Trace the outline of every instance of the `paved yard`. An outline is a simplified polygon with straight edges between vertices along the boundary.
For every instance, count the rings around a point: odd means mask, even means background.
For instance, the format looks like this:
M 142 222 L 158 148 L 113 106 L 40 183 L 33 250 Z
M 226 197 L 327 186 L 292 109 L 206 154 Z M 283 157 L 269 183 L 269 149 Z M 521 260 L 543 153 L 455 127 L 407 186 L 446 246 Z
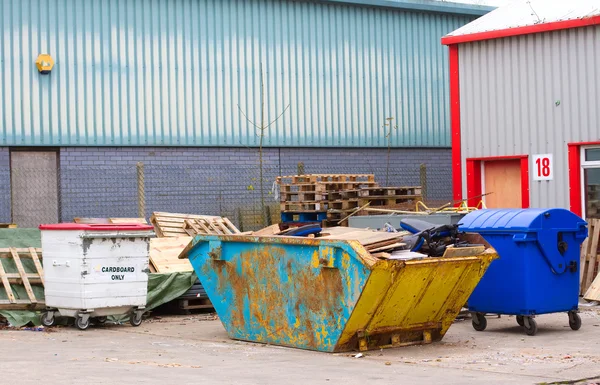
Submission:
M 329 354 L 241 342 L 229 340 L 219 321 L 203 315 L 154 318 L 138 327 L 111 325 L 82 332 L 70 327 L 55 328 L 51 331 L 0 330 L 1 355 L 0 370 L 3 378 L 15 384 L 75 384 L 156 383 L 165 384 L 188 383 L 223 384 L 414 384 L 533 384 L 543 382 L 569 381 L 586 378 L 598 378 L 577 382 L 583 384 L 600 382 L 600 309 L 582 310 L 583 328 L 576 332 L 570 330 L 566 314 L 557 314 L 538 317 L 539 333 L 534 337 L 525 336 L 513 317 L 489 318 L 486 332 L 474 332 L 469 320 L 456 322 L 441 343 L 369 352 L 362 358 L 354 358 L 352 354 Z

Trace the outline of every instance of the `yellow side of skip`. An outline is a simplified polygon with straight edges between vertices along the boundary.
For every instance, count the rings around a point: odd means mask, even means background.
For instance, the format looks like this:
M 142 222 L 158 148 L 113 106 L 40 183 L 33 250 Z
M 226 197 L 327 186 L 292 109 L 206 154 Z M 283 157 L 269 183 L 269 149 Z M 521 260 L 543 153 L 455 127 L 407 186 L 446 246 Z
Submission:
M 426 343 L 441 340 L 492 261 L 499 256 L 490 250 L 479 255 L 432 258 L 411 261 L 391 260 L 381 260 L 374 265 L 359 300 L 346 325 L 335 351 L 343 351 L 352 346 L 363 350 Z

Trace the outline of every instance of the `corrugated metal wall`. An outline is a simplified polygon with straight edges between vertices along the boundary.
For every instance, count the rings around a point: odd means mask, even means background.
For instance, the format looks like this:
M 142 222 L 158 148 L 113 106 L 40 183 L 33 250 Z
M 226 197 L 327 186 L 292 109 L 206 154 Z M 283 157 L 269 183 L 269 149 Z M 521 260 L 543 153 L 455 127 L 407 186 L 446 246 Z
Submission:
M 568 164 L 568 152 L 567 143 L 600 140 L 600 26 L 463 44 L 459 45 L 459 62 L 461 117 L 461 138 L 463 165 L 463 195 L 466 196 L 465 159 L 471 157 L 544 154 L 552 152 L 554 163 L 554 179 L 550 181 L 533 181 L 530 174 L 530 198 L 532 207 L 569 207 Z
M 386 117 L 394 117 L 399 129 L 392 137 L 392 146 L 449 146 L 447 49 L 439 44 L 439 37 L 469 22 L 474 17 L 299 1 L 139 0 L 4 0 L 0 4 L 0 145 L 153 145 L 252 146 L 258 144 L 257 130 L 245 119 L 240 109 L 252 120 L 260 123 L 260 62 L 264 70 L 266 100 L 263 120 L 274 120 L 289 103 L 290 109 L 265 132 L 265 146 L 388 146 L 383 126 Z M 38 75 L 34 62 L 39 53 L 50 53 L 57 63 L 49 76 Z

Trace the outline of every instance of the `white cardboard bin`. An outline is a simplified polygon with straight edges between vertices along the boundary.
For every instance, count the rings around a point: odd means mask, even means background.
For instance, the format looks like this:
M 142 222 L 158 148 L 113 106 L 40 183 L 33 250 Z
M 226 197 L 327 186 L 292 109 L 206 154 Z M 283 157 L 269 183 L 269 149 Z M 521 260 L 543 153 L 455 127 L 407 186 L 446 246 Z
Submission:
M 100 324 L 110 315 L 130 314 L 130 323 L 136 327 L 140 324 L 146 303 L 149 266 L 149 239 L 154 236 L 152 226 L 137 224 L 85 224 L 63 223 L 64 224 L 40 225 L 43 255 L 46 311 L 42 316 L 42 323 L 47 326 L 54 324 L 56 315 L 76 318 L 76 327 L 86 330 L 92 317 Z

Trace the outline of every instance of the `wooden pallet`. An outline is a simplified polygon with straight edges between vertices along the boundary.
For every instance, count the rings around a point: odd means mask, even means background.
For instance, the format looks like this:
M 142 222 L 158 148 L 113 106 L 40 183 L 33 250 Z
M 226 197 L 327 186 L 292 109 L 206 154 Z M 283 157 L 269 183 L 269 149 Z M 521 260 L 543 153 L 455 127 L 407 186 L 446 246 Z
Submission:
M 184 229 L 187 234 L 191 236 L 200 235 L 227 235 L 240 234 L 240 232 L 235 225 L 234 225 L 226 218 L 217 217 L 213 219 L 205 219 L 201 218 L 191 219 L 186 219 L 184 222 Z
M 33 288 L 36 286 L 41 286 L 43 291 L 44 279 L 43 269 L 40 259 L 42 250 L 39 248 L 6 248 L 0 250 L 0 282 L 6 294 L 7 299 L 0 299 L 0 310 L 35 310 L 45 308 L 44 299 L 37 298 Z M 6 271 L 16 269 L 18 273 L 9 273 Z M 31 263 L 24 263 L 23 259 L 30 259 Z
M 370 202 L 370 207 L 390 206 L 394 206 L 402 204 L 411 204 L 421 199 L 421 195 L 418 196 L 379 196 L 361 197 L 358 201 L 358 207 L 362 206 Z
M 358 206 L 358 202 L 357 198 L 356 199 L 351 200 L 329 201 L 328 206 L 329 209 L 340 210 L 349 210 L 354 209 L 360 207 Z
M 386 196 L 421 196 L 421 186 L 410 186 L 408 187 L 369 187 L 363 188 L 357 192 L 359 197 Z
M 185 311 L 189 312 L 190 310 L 205 309 L 212 309 L 213 307 L 211 301 L 207 298 L 199 298 L 195 299 L 181 299 L 177 300 L 179 309 Z
M 347 200 L 352 199 L 356 199 L 359 197 L 358 192 L 359 194 L 359 190 L 344 190 L 340 191 L 333 191 L 328 193 L 328 199 L 331 201 Z
M 294 202 L 317 201 L 327 200 L 327 193 L 311 191 L 307 192 L 303 191 L 297 191 L 293 192 L 291 191 L 289 192 L 280 192 L 280 200 L 283 204 L 283 202 Z
M 587 292 L 598 273 L 598 264 L 600 261 L 599 249 L 600 243 L 600 219 L 588 219 L 588 236 L 582 244 L 580 258 L 580 294 L 583 295 Z
M 149 260 L 151 268 L 157 273 L 167 273 L 193 271 L 193 267 L 192 266 L 187 258 L 183 259 L 178 258 L 181 252 L 188 246 L 192 239 L 190 236 L 184 236 L 180 237 L 176 237 L 156 238 L 150 239 Z
M 154 212 L 150 218 L 150 222 L 154 227 L 157 237 L 177 237 L 190 235 L 184 230 L 184 223 L 186 219 L 210 219 L 221 218 L 216 216 L 197 215 L 163 212 Z
M 277 183 L 281 183 L 283 182 L 296 184 L 301 183 L 330 182 L 343 182 L 347 181 L 354 182 L 374 182 L 374 174 L 306 174 L 308 175 L 303 175 L 281 176 L 277 178 Z
M 17 228 L 17 226 L 16 224 L 8 223 L 0 223 L 0 229 L 15 228 Z
M 304 212 L 308 212 L 312 211 L 319 212 L 327 210 L 327 204 L 320 202 L 308 201 L 303 202 L 285 202 L 280 204 L 280 211 Z

